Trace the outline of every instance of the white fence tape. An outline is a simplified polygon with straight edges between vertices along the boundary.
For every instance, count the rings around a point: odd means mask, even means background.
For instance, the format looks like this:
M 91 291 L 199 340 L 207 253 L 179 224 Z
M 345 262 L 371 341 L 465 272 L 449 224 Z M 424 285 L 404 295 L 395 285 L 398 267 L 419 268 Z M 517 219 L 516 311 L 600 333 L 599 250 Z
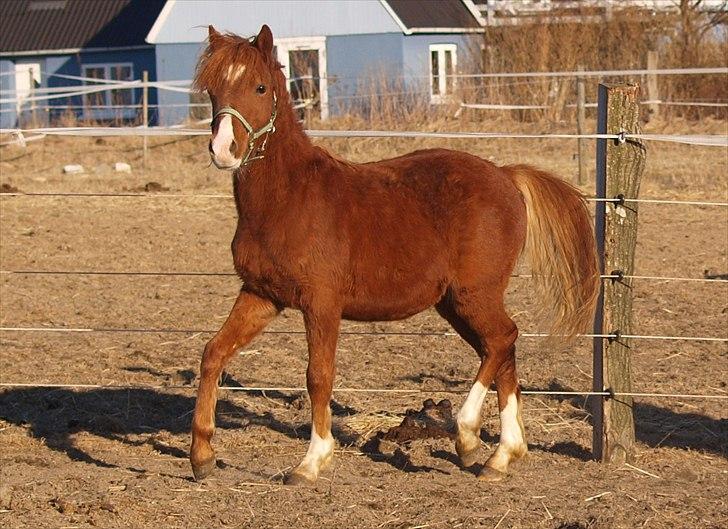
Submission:
M 532 109 L 536 110 L 552 108 L 548 105 L 523 105 L 493 104 L 461 103 L 460 107 L 465 108 L 495 110 L 527 110 Z M 710 102 L 671 101 L 659 100 L 644 100 L 639 103 L 645 105 L 685 106 L 694 107 L 728 108 L 728 103 Z M 597 108 L 597 103 L 585 103 L 584 108 Z M 568 108 L 575 108 L 578 106 L 574 103 L 565 105 Z
M 716 147 L 728 147 L 728 135 L 672 135 L 650 134 L 532 134 L 489 132 L 470 132 L 466 131 L 452 132 L 392 131 L 374 130 L 306 130 L 307 134 L 312 137 L 341 138 L 367 137 L 378 138 L 431 138 L 454 139 L 594 139 L 638 139 Z M 58 127 L 56 128 L 7 129 L 0 129 L 0 134 L 37 134 L 79 136 L 185 136 L 208 135 L 209 131 L 204 129 L 165 127 Z
M 458 74 L 451 76 L 458 78 L 499 78 L 528 77 L 536 78 L 539 77 L 549 78 L 560 77 L 607 77 L 624 76 L 647 75 L 698 75 L 721 74 L 728 74 L 728 68 L 724 67 L 717 67 L 715 68 L 688 68 L 666 69 L 649 69 L 615 70 L 573 71 L 545 72 L 511 72 L 489 73 L 467 74 Z
M 708 68 L 683 68 L 661 69 L 637 69 L 615 70 L 569 71 L 545 72 L 541 71 L 523 72 L 498 72 L 474 74 L 451 74 L 450 77 L 463 78 L 512 78 L 516 77 L 525 78 L 574 77 L 598 77 L 644 75 L 695 75 L 728 74 L 728 67 L 710 67 Z M 56 77 L 89 82 L 116 82 L 116 81 L 54 73 L 42 72 L 46 77 Z M 360 79 L 370 79 L 366 77 L 329 76 L 324 75 L 320 76 L 304 76 L 292 78 L 288 81 L 310 79 L 353 80 Z M 191 80 L 171 81 L 184 83 L 190 86 Z M 12 75 L 16 72 L 4 72 L 0 75 Z M 414 77 L 428 78 L 428 74 Z

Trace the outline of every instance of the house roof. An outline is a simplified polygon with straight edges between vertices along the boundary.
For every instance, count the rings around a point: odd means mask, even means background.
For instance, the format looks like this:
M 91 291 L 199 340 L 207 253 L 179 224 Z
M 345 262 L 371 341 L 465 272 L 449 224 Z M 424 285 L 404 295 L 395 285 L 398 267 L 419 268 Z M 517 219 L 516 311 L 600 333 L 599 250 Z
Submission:
M 478 13 L 477 9 L 470 0 L 384 0 L 385 5 L 389 6 L 393 16 L 402 24 L 405 33 L 422 32 L 438 32 L 442 30 L 462 30 L 479 31 L 483 27 L 477 17 Z
M 0 53 L 6 55 L 10 52 L 35 52 L 49 50 L 73 50 L 95 48 L 121 48 L 147 45 L 145 38 L 165 4 L 165 0 L 15 0 L 0 2 Z

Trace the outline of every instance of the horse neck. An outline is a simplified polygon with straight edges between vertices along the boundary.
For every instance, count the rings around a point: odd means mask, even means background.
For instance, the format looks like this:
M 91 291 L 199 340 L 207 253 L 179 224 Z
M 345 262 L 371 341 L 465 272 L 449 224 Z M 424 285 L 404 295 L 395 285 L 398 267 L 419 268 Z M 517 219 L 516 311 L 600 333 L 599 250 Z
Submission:
M 286 207 L 287 195 L 297 187 L 295 179 L 301 177 L 300 171 L 295 170 L 305 165 L 307 161 L 316 155 L 317 150 L 303 130 L 289 101 L 288 93 L 285 90 L 279 98 L 279 108 L 275 123 L 275 131 L 269 135 L 262 159 L 252 161 L 249 165 L 234 172 L 234 193 L 240 219 L 269 214 L 275 208 Z

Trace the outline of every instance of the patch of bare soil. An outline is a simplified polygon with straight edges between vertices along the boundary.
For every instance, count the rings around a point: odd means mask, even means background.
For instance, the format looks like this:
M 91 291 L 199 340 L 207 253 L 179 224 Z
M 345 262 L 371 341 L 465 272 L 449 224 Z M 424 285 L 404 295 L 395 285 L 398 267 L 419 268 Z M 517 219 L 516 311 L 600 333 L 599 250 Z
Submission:
M 483 483 L 475 479 L 480 466 L 462 469 L 454 453 L 451 418 L 463 401 L 477 369 L 477 357 L 457 336 L 359 336 L 348 331 L 450 330 L 433 311 L 395 323 L 344 323 L 338 351 L 337 387 L 409 390 L 405 393 L 336 393 L 333 408 L 337 448 L 333 465 L 312 489 L 284 487 L 281 476 L 305 455 L 310 428 L 308 399 L 298 391 L 221 392 L 217 410 L 219 467 L 203 484 L 192 481 L 187 455 L 201 348 L 226 317 L 240 284 L 234 275 L 203 276 L 43 275 L 0 274 L 0 323 L 5 327 L 87 327 L 156 329 L 160 332 L 54 333 L 3 332 L 0 336 L 0 382 L 92 385 L 75 387 L 5 387 L 0 392 L 0 525 L 4 527 L 286 527 L 439 528 L 454 527 L 575 529 L 650 528 L 722 528 L 728 526 L 725 492 L 728 484 L 728 418 L 723 400 L 637 398 L 635 403 L 638 452 L 631 466 L 609 466 L 592 461 L 590 401 L 584 397 L 524 396 L 524 416 L 530 453 L 502 483 Z M 0 183 L 4 190 L 107 192 L 141 189 L 155 196 L 108 198 L 0 196 L 0 270 L 183 271 L 233 273 L 229 249 L 237 217 L 232 199 L 164 197 L 168 194 L 229 194 L 230 176 L 208 167 L 205 139 L 150 140 L 149 165 L 143 170 L 139 140 L 49 138 L 26 147 L 0 148 Z M 728 217 L 724 207 L 641 205 L 636 273 L 649 276 L 721 277 L 728 272 Z M 725 337 L 728 309 L 728 284 L 641 280 L 635 282 L 634 329 L 641 334 Z M 634 391 L 725 395 L 728 352 L 723 342 L 634 341 Z M 726 152 L 717 148 L 651 144 L 643 188 L 644 197 L 726 200 Z M 326 141 L 335 152 L 360 162 L 440 144 L 467 150 L 506 163 L 530 163 L 573 177 L 575 142 L 372 140 Z M 226 386 L 305 387 L 306 349 L 302 334 L 265 333 L 230 363 L 223 382 Z M 539 338 L 522 337 L 518 343 L 519 376 L 523 389 L 588 390 L 591 386 L 591 353 L 588 339 L 563 350 L 546 347 Z M 522 332 L 539 331 L 528 278 L 513 278 L 507 304 Z M 498 413 L 493 393 L 485 403 L 480 465 L 498 442 Z M 119 161 L 132 164 L 131 175 L 102 171 L 63 176 L 62 165 L 110 166 Z M 301 316 L 287 310 L 271 326 L 270 331 L 302 331 Z

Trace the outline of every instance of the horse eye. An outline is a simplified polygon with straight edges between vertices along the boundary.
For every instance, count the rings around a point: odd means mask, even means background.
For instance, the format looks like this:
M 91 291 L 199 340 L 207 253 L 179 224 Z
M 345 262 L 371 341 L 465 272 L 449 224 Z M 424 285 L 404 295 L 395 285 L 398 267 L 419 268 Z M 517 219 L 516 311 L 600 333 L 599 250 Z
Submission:
M 266 93 L 266 89 L 265 85 L 260 84 L 262 85 L 258 85 L 256 89 L 257 93 L 262 94 Z

